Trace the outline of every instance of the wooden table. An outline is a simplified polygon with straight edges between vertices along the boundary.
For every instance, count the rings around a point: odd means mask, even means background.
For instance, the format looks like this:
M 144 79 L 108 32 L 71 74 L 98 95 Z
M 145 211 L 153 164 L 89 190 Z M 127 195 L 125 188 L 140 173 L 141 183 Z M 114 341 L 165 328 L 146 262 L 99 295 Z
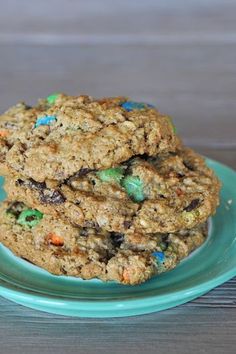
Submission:
M 9 0 L 1 3 L 0 26 L 0 107 L 2 111 L 17 101 L 23 99 L 30 103 L 35 102 L 36 97 L 43 97 L 54 91 L 63 91 L 71 93 L 82 92 L 97 96 L 110 95 L 129 95 L 135 99 L 154 103 L 163 111 L 173 116 L 179 133 L 184 137 L 184 141 L 200 152 L 236 168 L 236 23 L 235 19 L 236 1 L 220 0 L 139 0 L 135 1 L 121 0 L 112 2 L 108 0 L 55 0 L 47 1 Z M 201 353 L 236 353 L 236 279 L 233 279 L 202 297 L 185 305 L 159 313 L 123 319 L 82 319 L 57 316 L 34 311 L 0 298 L 0 353 L 6 354 L 21 353 L 27 354 L 50 353 L 105 353 L 109 354 L 124 353 L 174 353 L 178 354 Z

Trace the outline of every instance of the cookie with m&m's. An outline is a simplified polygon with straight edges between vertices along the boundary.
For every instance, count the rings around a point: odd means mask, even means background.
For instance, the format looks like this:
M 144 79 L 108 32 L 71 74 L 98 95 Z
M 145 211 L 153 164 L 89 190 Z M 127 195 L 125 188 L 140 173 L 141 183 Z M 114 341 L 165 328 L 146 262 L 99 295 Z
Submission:
M 123 97 L 96 99 L 86 96 L 70 96 L 59 94 L 48 98 L 44 104 L 45 109 L 35 116 L 34 125 L 25 138 L 19 140 L 10 150 L 7 155 L 7 164 L 23 175 L 37 181 L 42 182 L 48 179 L 61 182 L 87 168 L 99 170 L 114 167 L 136 155 L 143 155 L 154 156 L 159 153 L 175 151 L 180 141 L 174 131 L 170 118 L 162 114 L 150 104 L 131 101 Z
M 72 224 L 83 226 L 99 227 L 111 232 L 134 232 L 138 231 L 142 233 L 169 232 L 175 232 L 187 228 L 191 228 L 206 221 L 208 217 L 214 214 L 219 201 L 220 183 L 210 168 L 206 166 L 204 159 L 192 150 L 182 146 L 176 153 L 166 153 L 153 157 L 134 157 L 116 167 L 103 170 L 84 169 L 74 176 L 67 179 L 59 185 L 53 181 L 39 182 L 12 171 L 6 180 L 5 188 L 10 199 L 24 202 L 31 207 L 35 207 L 44 213 L 56 216 Z
M 33 128 L 36 117 L 41 113 L 45 106 L 41 103 L 34 107 L 30 107 L 23 102 L 20 102 L 6 111 L 6 112 L 0 115 L 0 173 L 4 173 L 7 167 L 6 164 L 6 155 L 11 148 L 17 140 L 23 139 L 28 132 Z
M 128 234 L 109 233 L 101 229 L 83 228 L 71 225 L 57 218 L 44 214 L 21 203 L 4 201 L 0 208 L 0 241 L 16 255 L 56 275 L 65 275 L 89 279 L 97 278 L 106 281 L 115 281 L 127 285 L 135 285 L 148 280 L 153 276 L 175 268 L 177 264 L 205 241 L 207 233 L 206 225 L 201 225 L 191 230 L 182 230 L 178 233 L 173 234 L 154 234 L 144 235 L 136 233 Z

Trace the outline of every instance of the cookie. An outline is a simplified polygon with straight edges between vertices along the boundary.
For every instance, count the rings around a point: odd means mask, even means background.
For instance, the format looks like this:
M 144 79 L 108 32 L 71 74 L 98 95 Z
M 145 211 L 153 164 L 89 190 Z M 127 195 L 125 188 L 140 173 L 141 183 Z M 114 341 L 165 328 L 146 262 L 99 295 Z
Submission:
M 127 160 L 133 156 L 146 154 L 150 156 L 154 156 L 161 152 L 175 151 L 180 139 L 175 134 L 173 126 L 169 117 L 158 112 L 154 107 L 147 104 L 130 101 L 123 97 L 111 98 L 106 98 L 98 100 L 87 96 L 67 96 L 62 94 L 54 97 L 45 110 L 35 115 L 34 127 L 28 131 L 28 134 L 17 141 L 7 154 L 7 163 L 15 170 L 24 176 L 39 182 L 43 182 L 47 180 L 55 180 L 61 182 L 76 174 L 80 174 L 86 169 L 106 169 L 117 165 Z
M 207 225 L 201 225 L 191 230 L 181 232 L 174 234 L 158 234 L 144 235 L 136 233 L 128 234 L 110 233 L 100 229 L 82 228 L 73 226 L 57 218 L 42 214 L 39 210 L 31 209 L 19 202 L 10 203 L 6 201 L 0 206 L 0 241 L 18 256 L 56 275 L 68 275 L 87 279 L 98 278 L 104 281 L 109 281 L 113 280 L 128 285 L 133 285 L 141 283 L 156 275 L 172 269 L 185 257 L 205 241 L 207 233 Z
M 43 102 L 39 103 L 36 107 L 31 107 L 27 105 L 23 102 L 20 102 L 5 112 L 4 114 L 0 115 L 0 173 L 7 168 L 5 163 L 6 159 L 6 155 L 15 142 L 19 140 L 24 138 L 27 133 L 33 128 L 36 117 L 44 110 L 46 106 Z
M 175 232 L 186 228 L 190 229 L 206 221 L 208 217 L 214 213 L 219 202 L 219 195 L 220 183 L 211 169 L 207 167 L 203 158 L 190 149 L 183 147 L 175 153 L 160 154 L 156 157 L 134 157 L 117 167 L 105 170 L 95 171 L 86 169 L 65 181 L 59 186 L 53 182 L 38 182 L 32 179 L 27 179 L 20 175 L 10 175 L 6 180 L 5 188 L 11 200 L 19 200 L 45 213 L 63 219 L 67 222 L 84 227 L 101 227 L 105 230 L 124 233 L 128 231 L 145 233 L 162 232 Z

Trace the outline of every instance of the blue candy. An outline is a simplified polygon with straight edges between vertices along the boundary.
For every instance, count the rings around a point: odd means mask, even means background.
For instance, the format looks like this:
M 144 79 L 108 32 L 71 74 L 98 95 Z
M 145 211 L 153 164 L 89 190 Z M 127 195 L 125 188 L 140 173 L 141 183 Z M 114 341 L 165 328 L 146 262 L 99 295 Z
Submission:
M 57 120 L 56 116 L 42 116 L 44 117 L 39 117 L 36 122 L 35 127 L 36 128 L 42 125 L 51 125 L 51 123 L 55 122 Z
M 165 259 L 165 254 L 162 252 L 156 251 L 151 254 L 156 258 L 158 262 L 163 263 Z
M 135 109 L 139 110 L 141 109 L 145 109 L 147 107 L 151 108 L 155 107 L 153 105 L 140 102 L 127 101 L 123 103 L 122 102 L 121 107 L 122 107 L 127 111 L 129 112 Z

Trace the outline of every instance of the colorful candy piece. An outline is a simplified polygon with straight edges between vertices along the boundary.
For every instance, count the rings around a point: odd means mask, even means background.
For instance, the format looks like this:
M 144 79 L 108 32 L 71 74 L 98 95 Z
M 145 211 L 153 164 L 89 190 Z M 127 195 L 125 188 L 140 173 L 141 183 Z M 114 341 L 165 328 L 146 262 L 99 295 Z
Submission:
M 37 225 L 43 217 L 43 214 L 37 210 L 30 209 L 26 209 L 21 212 L 17 220 L 18 223 L 23 226 L 27 226 L 31 228 Z
M 159 251 L 156 251 L 151 254 L 156 258 L 158 263 L 163 263 L 165 260 L 165 255 L 164 253 Z
M 122 180 L 124 172 L 123 169 L 124 168 L 118 167 L 114 168 L 110 168 L 105 170 L 99 171 L 97 173 L 98 177 L 104 182 L 115 182 L 120 183 L 121 179 Z
M 61 237 L 53 233 L 49 233 L 46 237 L 45 240 L 46 242 L 55 246 L 59 246 L 60 247 L 64 245 L 64 239 Z
M 145 199 L 143 191 L 143 184 L 139 177 L 137 176 L 129 176 L 129 175 L 125 177 L 124 178 L 121 182 L 121 184 L 125 189 L 128 195 L 136 202 L 140 202 L 144 200 Z
M 55 102 L 59 96 L 59 93 L 54 93 L 50 95 L 46 98 L 48 104 L 52 105 L 56 103 Z
M 42 125 L 51 125 L 51 123 L 55 122 L 57 120 L 56 116 L 42 116 L 44 117 L 39 117 L 36 122 L 35 127 L 36 128 Z
M 128 283 L 130 281 L 130 277 L 128 269 L 124 269 L 122 276 L 123 274 L 123 281 L 124 283 Z
M 135 109 L 139 110 L 144 109 L 148 107 L 150 108 L 154 108 L 154 106 L 153 105 L 140 102 L 128 101 L 125 102 L 120 105 L 127 111 L 129 112 Z
M 10 133 L 6 130 L 0 130 L 0 137 L 7 137 L 9 134 Z

